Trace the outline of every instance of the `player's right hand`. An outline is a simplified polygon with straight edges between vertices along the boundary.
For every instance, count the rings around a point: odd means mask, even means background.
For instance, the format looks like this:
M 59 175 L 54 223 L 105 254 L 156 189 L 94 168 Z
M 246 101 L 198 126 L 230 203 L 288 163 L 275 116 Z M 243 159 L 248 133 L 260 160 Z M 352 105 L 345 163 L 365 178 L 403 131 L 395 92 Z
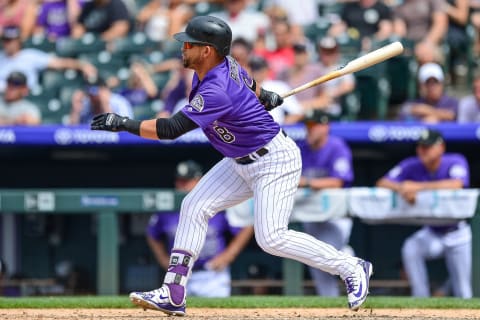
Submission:
M 118 131 L 126 131 L 125 123 L 130 119 L 128 117 L 124 117 L 113 113 L 104 113 L 102 114 L 96 115 L 93 119 L 91 123 L 91 130 L 101 130 L 117 132 Z

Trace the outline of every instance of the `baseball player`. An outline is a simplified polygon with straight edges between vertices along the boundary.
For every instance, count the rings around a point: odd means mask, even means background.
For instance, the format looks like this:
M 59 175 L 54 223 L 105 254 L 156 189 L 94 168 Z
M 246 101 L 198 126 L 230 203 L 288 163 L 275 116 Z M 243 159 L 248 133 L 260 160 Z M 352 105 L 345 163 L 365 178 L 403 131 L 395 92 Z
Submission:
M 299 187 L 308 188 L 315 191 L 327 188 L 340 188 L 350 186 L 353 180 L 352 156 L 349 146 L 340 138 L 329 134 L 330 115 L 322 110 L 310 110 L 306 115 L 305 122 L 307 129 L 307 135 L 306 140 L 299 143 L 302 159 L 302 173 L 300 178 Z M 341 218 L 323 222 L 313 222 L 303 223 L 303 228 L 305 232 L 320 240 L 330 244 L 338 250 L 345 248 L 348 244 L 353 223 L 351 218 Z M 316 268 L 309 268 L 316 290 L 317 294 L 324 296 L 339 296 L 340 292 L 337 278 Z M 293 210 L 300 210 L 295 205 Z
M 411 286 L 413 296 L 422 297 L 430 297 L 430 291 L 426 264 L 426 260 L 434 259 L 444 256 L 453 292 L 456 297 L 472 298 L 471 276 L 472 252 L 472 237 L 470 225 L 463 221 L 454 224 L 445 226 L 425 226 L 406 239 L 402 249 L 403 264 Z M 419 138 L 416 149 L 417 156 L 408 158 L 402 161 L 377 182 L 377 186 L 388 188 L 397 192 L 407 201 L 414 204 L 417 191 L 431 189 L 458 189 L 468 187 L 469 183 L 469 168 L 466 159 L 461 154 L 445 153 L 445 143 L 441 133 L 435 130 L 427 129 Z
M 185 31 L 174 35 L 177 41 L 183 42 L 182 57 L 184 66 L 195 71 L 188 105 L 170 118 L 139 121 L 109 113 L 97 116 L 91 123 L 92 130 L 125 131 L 150 139 L 173 139 L 189 131 L 199 127 L 224 158 L 205 174 L 196 186 L 183 200 L 178 227 L 168 269 L 162 287 L 148 292 L 132 292 L 129 297 L 133 303 L 145 308 L 159 310 L 172 315 L 185 315 L 186 295 L 185 287 L 190 276 L 194 262 L 204 244 L 208 222 L 216 213 L 252 197 L 254 201 L 254 228 L 256 241 L 263 250 L 271 254 L 296 260 L 339 276 L 346 282 L 349 308 L 356 311 L 366 299 L 372 267 L 371 263 L 345 254 L 307 234 L 287 229 L 301 171 L 301 159 L 299 150 L 294 141 L 283 132 L 268 111 L 284 102 L 278 94 L 262 89 L 229 54 L 231 41 L 231 29 L 223 20 L 209 16 L 196 16 L 188 23 Z
M 229 267 L 231 263 L 250 240 L 253 234 L 253 226 L 247 226 L 243 228 L 232 227 L 227 220 L 225 212 L 220 212 L 209 220 L 208 229 L 204 245 L 197 258 L 193 267 L 192 274 L 187 286 L 187 291 L 189 295 L 208 297 L 226 297 L 231 295 L 231 277 Z M 151 216 L 147 229 L 147 241 L 161 267 L 168 271 L 169 261 L 169 253 L 173 246 L 174 238 L 179 219 L 179 212 L 169 212 L 167 213 L 158 213 Z M 180 192 L 188 193 L 195 187 L 202 175 L 202 170 L 199 164 L 191 160 L 178 163 L 176 170 L 175 189 Z M 229 236 L 233 237 L 228 241 Z

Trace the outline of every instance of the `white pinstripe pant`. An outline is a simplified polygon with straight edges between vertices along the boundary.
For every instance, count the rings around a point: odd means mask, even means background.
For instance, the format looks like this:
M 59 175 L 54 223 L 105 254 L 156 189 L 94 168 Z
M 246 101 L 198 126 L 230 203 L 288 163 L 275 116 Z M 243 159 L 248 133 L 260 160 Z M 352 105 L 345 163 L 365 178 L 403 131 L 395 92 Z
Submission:
M 293 140 L 280 133 L 265 147 L 269 150 L 267 154 L 250 164 L 244 165 L 237 164 L 232 158 L 224 158 L 211 169 L 185 198 L 182 203 L 179 223 L 173 248 L 191 252 L 196 259 L 204 243 L 209 219 L 218 212 L 241 202 L 253 196 L 255 217 L 254 222 L 255 235 L 258 245 L 265 251 L 273 255 L 294 259 L 310 266 L 344 278 L 353 273 L 357 259 L 338 251 L 332 246 L 316 239 L 310 235 L 288 229 L 289 220 L 301 172 L 301 157 L 298 148 Z

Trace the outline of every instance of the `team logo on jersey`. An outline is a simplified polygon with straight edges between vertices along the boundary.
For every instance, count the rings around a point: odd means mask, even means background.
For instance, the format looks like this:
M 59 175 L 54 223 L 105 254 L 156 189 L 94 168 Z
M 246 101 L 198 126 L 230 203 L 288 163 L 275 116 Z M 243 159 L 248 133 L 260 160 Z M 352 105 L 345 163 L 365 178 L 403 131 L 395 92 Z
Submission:
M 199 94 L 198 94 L 191 100 L 190 104 L 193 108 L 199 112 L 201 112 L 203 109 L 204 105 L 204 101 L 203 97 Z

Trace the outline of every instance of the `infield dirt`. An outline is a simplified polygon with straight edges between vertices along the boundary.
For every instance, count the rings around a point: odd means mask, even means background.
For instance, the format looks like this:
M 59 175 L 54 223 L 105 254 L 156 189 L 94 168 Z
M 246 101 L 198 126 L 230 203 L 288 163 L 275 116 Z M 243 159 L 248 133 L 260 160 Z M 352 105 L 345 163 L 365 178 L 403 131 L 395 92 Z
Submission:
M 266 309 L 223 309 L 189 308 L 187 316 L 182 318 L 186 320 L 199 319 L 205 320 L 262 319 L 294 319 L 298 320 L 309 319 L 354 319 L 358 320 L 369 319 L 463 319 L 480 319 L 480 310 L 451 309 L 362 309 L 356 313 L 345 309 Z M 169 317 L 160 312 L 152 311 L 143 311 L 139 309 L 0 309 L 0 319 L 11 320 L 121 320 L 145 320 L 166 318 L 171 319 L 182 319 L 181 317 Z

